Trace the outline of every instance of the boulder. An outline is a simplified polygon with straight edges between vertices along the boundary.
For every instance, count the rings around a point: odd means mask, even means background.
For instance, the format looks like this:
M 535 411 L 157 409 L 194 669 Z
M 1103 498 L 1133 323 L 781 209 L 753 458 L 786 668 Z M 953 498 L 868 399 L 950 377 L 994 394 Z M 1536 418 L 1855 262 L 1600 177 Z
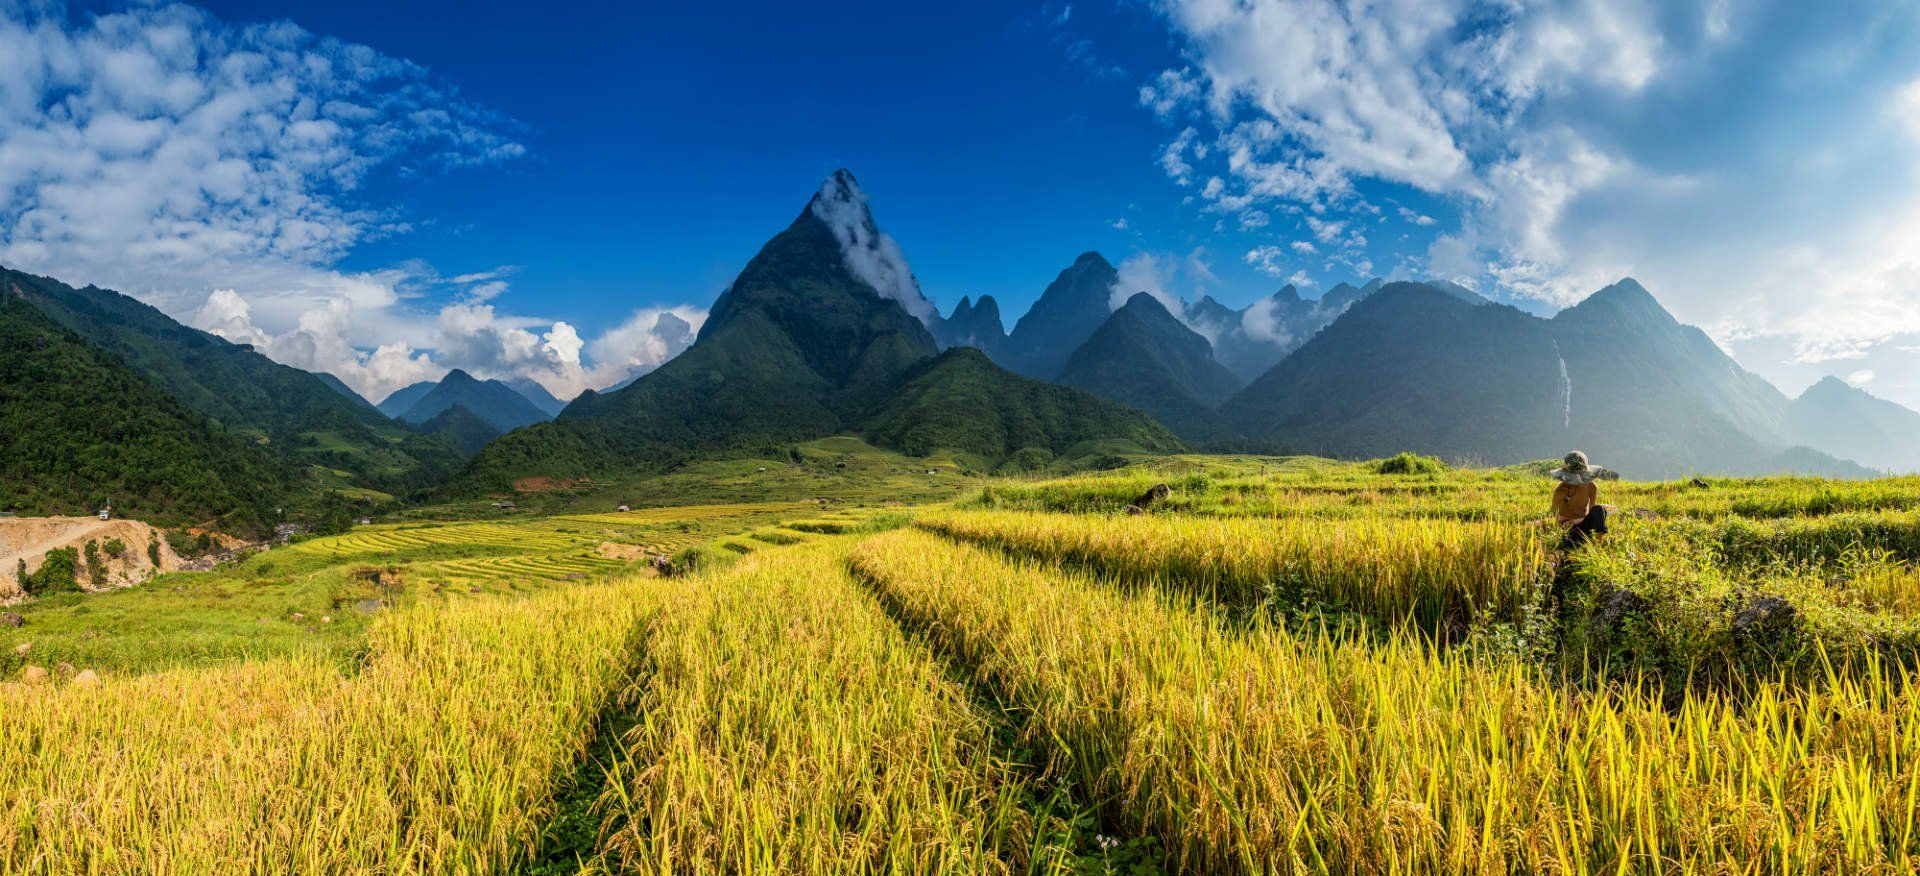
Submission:
M 1750 598 L 1732 619 L 1731 629 L 1737 640 L 1770 646 L 1780 642 L 1792 632 L 1797 622 L 1797 610 L 1787 599 L 1776 596 L 1757 596 Z
M 49 671 L 44 667 L 29 665 L 22 670 L 21 677 L 22 682 L 29 685 L 36 685 L 46 683 L 50 677 Z
M 1648 606 L 1647 600 L 1632 590 L 1619 589 L 1609 594 L 1602 600 L 1590 619 L 1590 632 L 1595 639 L 1603 642 L 1612 640 L 1621 634 L 1627 621 L 1645 611 Z
M 1139 513 L 1149 510 L 1169 497 L 1171 491 L 1170 486 L 1164 483 L 1160 483 L 1153 486 L 1130 503 L 1128 507 L 1138 509 L 1127 513 Z
M 100 683 L 100 679 L 94 670 L 88 669 L 80 672 L 72 678 L 71 684 L 75 686 L 86 687 L 96 686 Z
M 17 628 L 25 625 L 26 621 L 22 615 L 14 612 L 0 612 L 0 627 Z
M 56 664 L 53 669 L 54 673 L 63 678 L 72 678 L 76 673 L 76 668 L 68 662 L 63 661 Z
M 12 651 L 19 656 L 24 656 L 30 652 L 32 648 L 31 643 L 22 642 L 16 645 Z

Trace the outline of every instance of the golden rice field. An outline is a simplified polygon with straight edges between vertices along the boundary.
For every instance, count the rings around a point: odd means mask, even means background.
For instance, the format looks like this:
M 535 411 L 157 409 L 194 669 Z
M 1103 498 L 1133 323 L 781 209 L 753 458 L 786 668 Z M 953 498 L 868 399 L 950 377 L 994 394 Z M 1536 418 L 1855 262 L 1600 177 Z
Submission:
M 757 505 L 355 530 L 294 549 L 327 562 L 389 564 L 421 579 L 524 581 L 526 586 L 436 590 L 374 619 L 355 662 L 281 657 L 106 677 L 99 685 L 0 686 L 0 873 L 1639 873 L 1913 873 L 1920 864 L 1920 698 L 1920 481 L 1841 483 L 1788 479 L 1601 485 L 1623 512 L 1605 541 L 1568 553 L 1539 525 L 1551 483 L 1524 469 L 1395 475 L 1319 460 L 1193 457 L 1066 479 L 997 482 L 949 508 L 858 509 Z M 663 577 L 602 552 L 614 540 L 631 547 L 673 542 L 685 559 Z M 1163 506 L 1134 516 L 1119 509 L 1157 481 L 1174 487 Z

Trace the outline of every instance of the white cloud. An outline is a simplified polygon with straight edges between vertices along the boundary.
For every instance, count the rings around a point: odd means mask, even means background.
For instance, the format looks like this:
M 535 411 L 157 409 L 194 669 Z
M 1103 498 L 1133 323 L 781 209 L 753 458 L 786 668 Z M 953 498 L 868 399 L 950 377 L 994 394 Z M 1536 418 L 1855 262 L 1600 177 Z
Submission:
M 1862 387 L 1871 382 L 1876 376 L 1874 371 L 1870 369 L 1863 369 L 1852 372 L 1844 378 L 1847 383 L 1857 388 Z
M 812 213 L 829 226 L 839 243 L 848 268 L 854 275 L 865 281 L 883 296 L 895 299 L 911 314 L 926 324 L 938 318 L 938 310 L 922 293 L 899 244 L 889 235 L 879 230 L 871 215 L 868 197 L 849 172 L 838 171 L 824 183 L 810 205 Z
M 1276 277 L 1284 276 L 1286 271 L 1285 253 L 1276 245 L 1263 245 L 1248 251 L 1243 258 L 1246 263 L 1262 273 Z
M 1317 253 L 1317 247 L 1310 241 L 1300 240 L 1291 242 L 1290 246 L 1293 251 L 1300 254 L 1309 255 Z
M 77 22 L 60 6 L 0 2 L 0 263 L 132 293 L 185 321 L 293 366 L 334 374 L 371 399 L 458 366 L 484 377 L 533 377 L 563 398 L 651 369 L 686 347 L 706 313 L 695 307 L 650 308 L 588 342 L 568 322 L 504 313 L 491 303 L 509 290 L 512 265 L 442 277 L 425 264 L 407 263 L 376 271 L 346 272 L 332 266 L 363 241 L 408 232 L 405 217 L 359 198 L 372 179 L 511 161 L 525 150 L 503 133 L 512 123 L 455 95 L 411 63 L 307 32 L 286 22 L 234 26 L 187 6 L 147 6 Z

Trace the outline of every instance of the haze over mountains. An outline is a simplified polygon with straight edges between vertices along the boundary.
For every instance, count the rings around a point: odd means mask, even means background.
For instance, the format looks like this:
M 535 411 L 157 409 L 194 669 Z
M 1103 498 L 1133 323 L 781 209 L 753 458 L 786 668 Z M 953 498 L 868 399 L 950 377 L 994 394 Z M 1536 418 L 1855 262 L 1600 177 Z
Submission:
M 1094 251 L 1075 257 L 1009 331 L 993 296 L 966 299 L 944 318 L 922 294 L 899 244 L 880 229 L 854 176 L 838 171 L 738 273 L 685 353 L 627 384 L 562 403 L 536 383 L 481 379 L 459 370 L 370 404 L 330 376 L 304 372 L 180 323 L 119 293 L 13 273 L 0 274 L 9 330 L 26 340 L 0 352 L 0 369 L 15 375 L 14 409 L 67 395 L 92 401 L 88 429 L 26 429 L 51 472 L 0 497 L 20 509 L 78 508 L 109 490 L 149 506 L 208 516 L 262 506 L 263 492 L 309 495 L 347 488 L 401 495 L 497 492 L 528 476 L 573 479 L 629 470 L 660 470 L 704 455 L 779 452 L 796 442 L 846 432 L 910 454 L 953 454 L 977 470 L 1065 469 L 1189 447 L 1370 457 L 1410 450 L 1462 461 L 1509 463 L 1554 457 L 1575 446 L 1633 478 L 1794 471 L 1855 477 L 1877 470 L 1920 470 L 1920 414 L 1830 379 L 1791 399 L 1732 360 L 1700 330 L 1679 323 L 1638 283 L 1626 278 L 1545 319 L 1442 282 L 1340 284 L 1311 300 L 1290 285 L 1237 311 L 1209 298 L 1185 303 L 1122 287 L 1118 270 Z M 118 403 L 45 373 L 46 350 L 98 372 Z M 102 446 L 100 434 L 148 435 L 168 464 L 144 467 Z

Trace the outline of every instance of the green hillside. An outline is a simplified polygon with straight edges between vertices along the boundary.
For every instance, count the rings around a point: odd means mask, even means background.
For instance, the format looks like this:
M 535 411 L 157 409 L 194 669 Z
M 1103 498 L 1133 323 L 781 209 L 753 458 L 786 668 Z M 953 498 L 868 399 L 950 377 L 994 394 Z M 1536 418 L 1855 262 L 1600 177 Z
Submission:
M 976 457 L 983 469 L 1004 465 L 1029 469 L 1094 461 L 1104 456 L 1178 451 L 1183 445 L 1168 429 L 1138 411 L 1079 390 L 1019 376 L 997 366 L 975 348 L 955 348 L 918 368 L 866 423 L 865 430 L 872 443 L 920 457 L 951 450 Z
M 437 414 L 413 427 L 423 434 L 438 436 L 464 455 L 470 456 L 478 452 L 490 442 L 500 436 L 501 431 L 464 406 L 457 404 L 442 410 Z
M 286 486 L 286 473 L 258 449 L 222 431 L 218 425 L 187 409 L 114 358 L 59 325 L 19 296 L 0 290 L 0 509 L 31 515 L 91 513 L 109 499 L 119 511 L 164 523 L 196 522 L 226 515 L 229 527 L 257 530 L 271 523 L 273 497 Z
M 7 282 L 56 322 L 114 356 L 188 408 L 221 423 L 230 433 L 246 437 L 283 462 L 307 467 L 316 472 L 346 472 L 353 484 L 389 492 L 409 492 L 434 484 L 458 469 L 459 454 L 439 439 L 413 433 L 363 403 L 347 398 L 314 374 L 275 362 L 253 350 L 179 323 L 151 307 L 119 293 L 92 287 L 77 289 L 48 278 L 6 272 Z
M 1140 292 L 1120 308 L 1069 358 L 1057 381 L 1144 411 L 1187 440 L 1201 443 L 1233 438 L 1233 431 L 1214 410 L 1240 386 L 1238 379 L 1215 359 L 1209 341 L 1180 322 L 1153 296 Z

